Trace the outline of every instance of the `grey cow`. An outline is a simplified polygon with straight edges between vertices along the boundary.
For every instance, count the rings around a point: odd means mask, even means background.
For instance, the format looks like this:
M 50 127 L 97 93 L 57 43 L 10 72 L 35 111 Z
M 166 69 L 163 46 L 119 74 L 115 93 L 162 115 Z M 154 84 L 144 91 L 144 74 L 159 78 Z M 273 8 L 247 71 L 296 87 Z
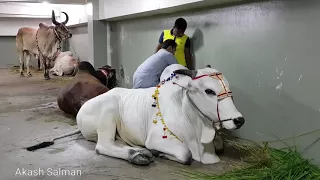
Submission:
M 44 71 L 44 79 L 46 80 L 50 79 L 49 72 L 49 66 L 52 60 L 56 57 L 57 53 L 61 49 L 60 44 L 63 39 L 68 39 L 72 37 L 72 35 L 68 29 L 65 25 L 66 25 L 69 19 L 67 13 L 61 12 L 66 15 L 66 20 L 60 23 L 56 21 L 54 11 L 52 11 L 52 23 L 56 26 L 47 26 L 42 23 L 39 24 L 39 28 L 35 29 L 28 27 L 23 27 L 19 29 L 16 38 L 16 45 L 20 63 L 20 75 L 24 77 L 23 70 L 24 62 L 27 67 L 27 76 L 32 76 L 29 69 L 30 61 L 31 56 L 37 56 L 39 61 L 43 63 Z

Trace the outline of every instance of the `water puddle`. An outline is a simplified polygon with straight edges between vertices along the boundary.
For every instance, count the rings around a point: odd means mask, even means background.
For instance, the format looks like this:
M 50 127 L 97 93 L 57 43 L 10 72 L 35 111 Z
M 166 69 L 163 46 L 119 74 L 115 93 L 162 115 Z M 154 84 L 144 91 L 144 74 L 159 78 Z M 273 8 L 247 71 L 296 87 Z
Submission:
M 35 111 L 45 109 L 56 108 L 58 107 L 57 102 L 48 102 L 50 103 L 41 104 L 33 108 L 19 110 L 22 112 L 27 111 Z

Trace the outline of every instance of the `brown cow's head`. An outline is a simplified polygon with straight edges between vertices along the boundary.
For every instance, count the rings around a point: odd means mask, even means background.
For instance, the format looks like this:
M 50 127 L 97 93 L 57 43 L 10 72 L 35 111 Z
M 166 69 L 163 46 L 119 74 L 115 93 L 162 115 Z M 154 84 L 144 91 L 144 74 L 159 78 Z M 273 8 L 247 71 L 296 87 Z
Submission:
M 118 85 L 118 83 L 116 77 L 116 70 L 110 66 L 108 65 L 106 65 L 101 68 L 99 68 L 100 72 L 100 74 L 98 70 L 98 78 L 101 82 L 103 84 L 109 88 L 110 89 L 112 89 Z
M 65 21 L 60 23 L 61 22 L 57 22 L 55 18 L 55 14 L 53 10 L 52 11 L 52 22 L 55 26 L 55 29 L 59 38 L 63 39 L 67 39 L 72 37 L 72 33 L 69 30 L 65 25 L 66 25 L 69 19 L 68 15 L 66 14 L 68 13 L 62 12 L 64 15 L 65 13 L 66 19 Z

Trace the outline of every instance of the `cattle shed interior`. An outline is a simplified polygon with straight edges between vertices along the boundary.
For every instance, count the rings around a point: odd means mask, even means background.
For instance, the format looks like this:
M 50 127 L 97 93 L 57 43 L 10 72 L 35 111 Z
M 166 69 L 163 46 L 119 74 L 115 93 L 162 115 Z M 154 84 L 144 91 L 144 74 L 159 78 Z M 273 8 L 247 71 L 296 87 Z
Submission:
M 185 33 L 190 37 L 193 55 L 196 69 L 204 68 L 207 64 L 223 73 L 230 83 L 235 105 L 247 121 L 241 129 L 230 132 L 234 136 L 259 142 L 268 141 L 271 147 L 282 148 L 289 146 L 296 146 L 306 159 L 312 159 L 314 164 L 320 165 L 320 95 L 319 61 L 320 0 L 158 0 L 154 1 L 148 0 L 52 0 L 48 1 L 36 0 L 14 1 L 0 0 L 0 160 L 0 179 L 42 179 L 42 176 L 15 176 L 17 168 L 51 168 L 82 169 L 82 176 L 55 177 L 44 176 L 48 179 L 186 179 L 173 173 L 184 165 L 161 159 L 149 167 L 133 166 L 126 161 L 95 155 L 94 145 L 79 136 L 80 140 L 72 138 L 58 142 L 53 146 L 33 152 L 26 152 L 23 148 L 76 128 L 74 121 L 66 118 L 56 105 L 56 96 L 63 83 L 56 79 L 44 81 L 42 72 L 29 78 L 19 78 L 19 61 L 16 49 L 16 35 L 20 27 L 29 27 L 38 28 L 40 23 L 51 25 L 51 11 L 55 11 L 57 21 L 61 22 L 66 17 L 60 12 L 65 12 L 70 16 L 67 26 L 72 33 L 72 38 L 62 44 L 62 51 L 70 51 L 82 61 L 89 61 L 96 69 L 108 64 L 116 69 L 119 87 L 132 88 L 132 76 L 139 65 L 155 52 L 159 37 L 163 30 L 172 28 L 175 20 L 181 16 L 189 23 Z M 213 165 L 192 164 L 190 168 L 212 172 L 218 172 L 229 167 L 227 156 L 219 164 Z M 33 58 L 31 62 L 33 68 L 37 66 L 37 61 Z

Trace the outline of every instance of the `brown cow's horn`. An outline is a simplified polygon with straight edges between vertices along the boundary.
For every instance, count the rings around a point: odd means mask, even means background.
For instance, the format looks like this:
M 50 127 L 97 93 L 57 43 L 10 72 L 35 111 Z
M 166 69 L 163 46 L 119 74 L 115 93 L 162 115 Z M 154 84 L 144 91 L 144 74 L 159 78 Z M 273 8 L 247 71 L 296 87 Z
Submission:
M 67 14 L 68 13 L 62 12 L 64 15 L 65 13 L 66 19 L 64 22 L 61 23 L 65 25 L 65 23 L 66 25 L 69 20 L 69 18 Z
M 197 70 L 193 70 L 183 69 L 177 69 L 179 70 L 175 70 L 174 73 L 177 74 L 186 75 L 192 78 L 194 78 L 196 76 L 197 72 Z
M 55 17 L 55 13 L 53 9 L 52 12 L 52 23 L 56 25 L 60 25 L 59 24 L 56 20 Z

